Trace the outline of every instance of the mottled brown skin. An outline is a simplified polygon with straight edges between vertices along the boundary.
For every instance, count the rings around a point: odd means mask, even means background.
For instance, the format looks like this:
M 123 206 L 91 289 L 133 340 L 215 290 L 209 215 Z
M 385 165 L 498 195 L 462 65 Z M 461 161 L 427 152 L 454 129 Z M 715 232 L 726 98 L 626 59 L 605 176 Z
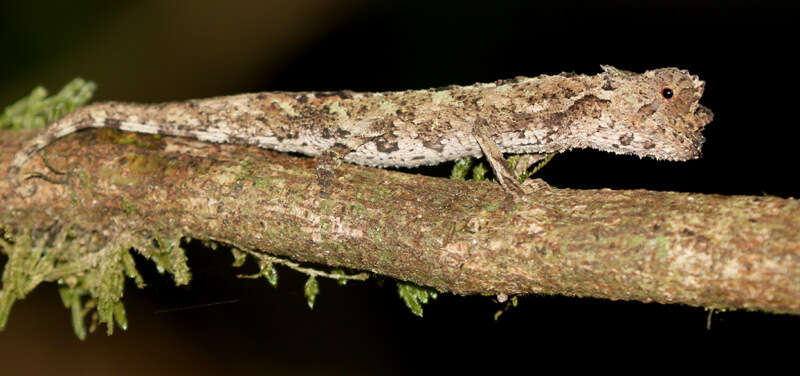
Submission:
M 559 152 L 575 148 L 588 148 L 667 160 L 687 160 L 699 157 L 703 141 L 702 128 L 714 118 L 711 111 L 698 103 L 703 93 L 704 82 L 684 70 L 673 68 L 655 69 L 638 74 L 603 65 L 603 73 L 591 76 L 570 74 L 518 78 L 491 83 L 433 89 L 378 93 L 330 92 L 277 92 L 246 94 L 189 101 L 148 105 L 111 102 L 95 104 L 81 108 L 57 121 L 15 155 L 9 176 L 14 186 L 20 186 L 19 175 L 24 164 L 40 149 L 59 138 L 85 128 L 112 128 L 135 132 L 195 138 L 202 141 L 254 145 L 275 150 L 320 156 L 320 179 L 330 181 L 338 160 L 369 166 L 415 167 L 486 154 L 498 176 L 499 155 L 487 152 L 487 147 L 506 153 L 542 153 Z

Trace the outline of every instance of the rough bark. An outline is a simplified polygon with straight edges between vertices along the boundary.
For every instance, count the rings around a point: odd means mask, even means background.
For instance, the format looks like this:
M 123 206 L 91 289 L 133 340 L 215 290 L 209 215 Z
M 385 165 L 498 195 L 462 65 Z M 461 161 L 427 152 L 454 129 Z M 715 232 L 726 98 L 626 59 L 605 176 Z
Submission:
M 338 171 L 335 187 L 328 197 L 320 198 L 313 160 L 247 147 L 207 144 L 179 138 L 148 136 L 104 130 L 84 132 L 58 141 L 45 152 L 51 167 L 66 172 L 66 185 L 31 179 L 25 184 L 37 184 L 38 193 L 25 199 L 11 193 L 5 175 L 0 180 L 0 222 L 8 233 L 75 220 L 68 216 L 80 213 L 80 229 L 99 233 L 177 231 L 192 238 L 209 239 L 296 260 L 369 271 L 458 294 L 554 294 L 790 313 L 800 314 L 800 204 L 794 199 L 625 190 L 541 189 L 531 194 L 526 202 L 508 200 L 498 183 L 449 180 L 345 164 Z M 26 135 L 6 132 L 1 142 L 0 171 L 4 171 Z M 47 172 L 41 157 L 36 157 L 25 170 Z

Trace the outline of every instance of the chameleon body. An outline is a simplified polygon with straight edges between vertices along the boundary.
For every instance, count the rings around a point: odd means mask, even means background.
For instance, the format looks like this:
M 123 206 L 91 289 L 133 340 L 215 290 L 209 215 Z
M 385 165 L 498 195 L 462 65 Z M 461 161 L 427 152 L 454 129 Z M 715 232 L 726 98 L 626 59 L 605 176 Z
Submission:
M 36 152 L 59 138 L 86 128 L 110 128 L 142 133 L 187 137 L 210 142 L 254 145 L 278 151 L 293 152 L 361 165 L 407 167 L 431 165 L 466 157 L 502 158 L 498 153 L 551 153 L 577 148 L 592 148 L 609 152 L 668 160 L 687 160 L 699 157 L 703 141 L 702 130 L 713 118 L 711 111 L 698 103 L 704 91 L 704 81 L 686 71 L 675 68 L 655 69 L 638 74 L 603 65 L 603 73 L 593 75 L 559 74 L 517 78 L 473 85 L 393 92 L 357 93 L 348 91 L 330 92 L 265 92 L 159 104 L 98 103 L 80 108 L 53 123 L 40 135 L 29 142 L 15 155 L 8 174 L 14 186 L 19 188 L 21 168 Z M 492 164 L 497 176 L 498 164 Z

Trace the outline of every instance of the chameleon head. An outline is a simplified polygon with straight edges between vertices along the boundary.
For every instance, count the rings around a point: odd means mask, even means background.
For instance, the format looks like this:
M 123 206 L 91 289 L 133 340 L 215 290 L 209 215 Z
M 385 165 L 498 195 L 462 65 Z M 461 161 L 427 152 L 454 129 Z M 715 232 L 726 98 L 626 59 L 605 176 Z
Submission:
M 667 160 L 685 160 L 699 158 L 704 140 L 702 130 L 713 118 L 713 112 L 698 103 L 704 92 L 704 82 L 687 71 L 675 68 L 666 68 L 651 70 L 640 74 L 624 71 L 608 66 L 603 66 L 605 81 L 603 87 L 611 108 L 617 109 L 609 114 L 611 120 L 610 129 L 597 131 L 604 134 L 606 140 L 613 135 L 617 141 L 608 151 L 627 153 Z M 621 132 L 615 124 L 624 125 Z

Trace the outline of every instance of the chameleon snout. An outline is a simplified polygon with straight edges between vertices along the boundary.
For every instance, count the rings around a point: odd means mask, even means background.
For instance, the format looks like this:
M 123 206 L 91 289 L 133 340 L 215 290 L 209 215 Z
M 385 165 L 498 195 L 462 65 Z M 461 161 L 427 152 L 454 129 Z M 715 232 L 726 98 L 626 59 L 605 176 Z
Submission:
M 691 125 L 698 130 L 703 129 L 706 125 L 712 121 L 714 116 L 712 111 L 708 108 L 702 105 L 698 105 L 698 107 L 695 111 L 693 115 L 693 120 Z

